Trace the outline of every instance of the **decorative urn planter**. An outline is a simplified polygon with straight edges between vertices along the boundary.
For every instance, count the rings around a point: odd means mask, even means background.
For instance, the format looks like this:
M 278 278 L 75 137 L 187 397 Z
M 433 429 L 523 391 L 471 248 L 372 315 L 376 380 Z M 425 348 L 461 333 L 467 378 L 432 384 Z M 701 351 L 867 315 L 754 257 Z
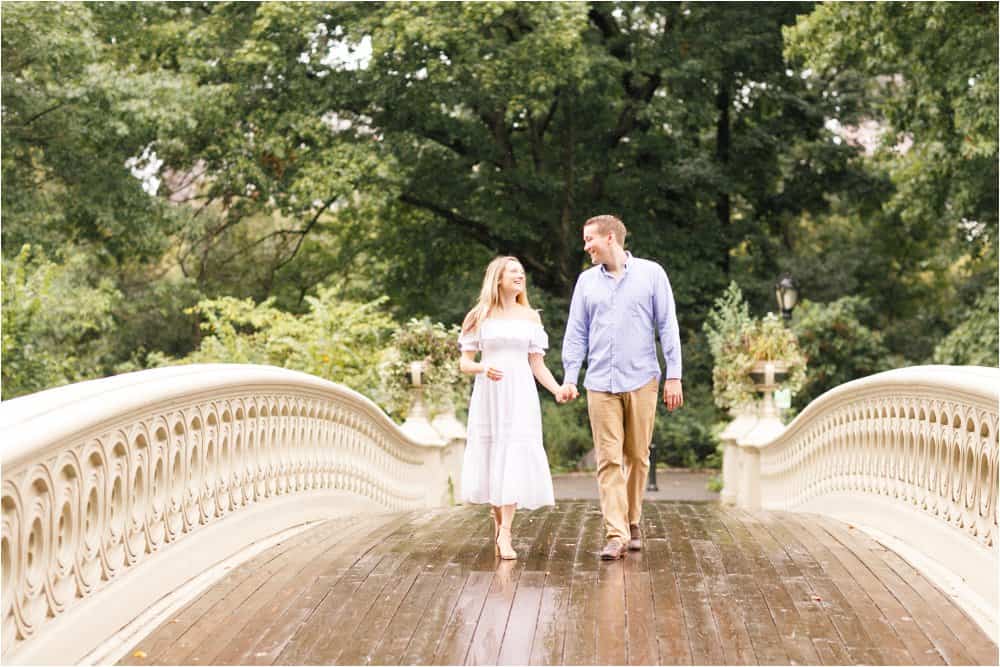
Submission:
M 777 388 L 779 383 L 787 379 L 789 373 L 788 362 L 781 360 L 761 361 L 756 362 L 750 372 L 750 376 L 755 385 L 755 389 L 763 394 L 763 400 L 760 417 L 773 417 L 778 415 L 774 402 L 773 393 Z

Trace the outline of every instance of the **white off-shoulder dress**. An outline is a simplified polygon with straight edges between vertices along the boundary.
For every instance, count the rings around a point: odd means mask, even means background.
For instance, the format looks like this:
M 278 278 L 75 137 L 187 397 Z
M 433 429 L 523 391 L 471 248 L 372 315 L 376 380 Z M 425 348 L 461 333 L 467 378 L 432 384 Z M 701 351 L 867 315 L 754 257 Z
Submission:
M 468 436 L 462 473 L 461 495 L 465 502 L 498 505 L 516 504 L 518 508 L 529 509 L 554 504 L 554 493 L 547 457 L 543 447 L 541 413 L 537 388 L 528 358 L 528 353 L 543 353 L 548 346 L 548 338 L 541 324 L 525 320 L 486 319 L 476 331 L 462 334 L 458 340 L 462 351 L 482 351 L 481 363 L 503 370 L 503 378 L 497 382 L 480 373 L 476 376 L 468 414 Z

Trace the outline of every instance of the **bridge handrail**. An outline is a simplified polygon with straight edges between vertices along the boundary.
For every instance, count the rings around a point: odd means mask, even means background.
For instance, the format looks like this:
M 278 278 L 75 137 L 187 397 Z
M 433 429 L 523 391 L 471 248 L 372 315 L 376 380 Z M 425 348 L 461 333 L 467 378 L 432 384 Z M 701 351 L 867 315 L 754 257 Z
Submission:
M 1000 369 L 971 367 L 921 366 L 887 371 L 838 386 L 811 403 L 781 434 L 761 450 L 762 500 L 765 506 L 791 508 L 830 491 L 858 491 L 897 498 L 961 530 L 983 546 L 992 547 L 997 535 L 997 465 L 998 399 L 1000 395 Z
M 722 434 L 726 447 L 723 500 L 751 509 L 806 511 L 830 515 L 886 537 L 897 547 L 912 549 L 913 556 L 926 559 L 928 568 L 936 568 L 973 594 L 971 603 L 991 627 L 997 624 L 998 517 L 998 401 L 1000 397 L 1000 368 L 939 366 L 917 366 L 883 372 L 838 386 L 811 402 L 786 428 L 773 416 L 743 414 Z
M 413 439 L 369 399 L 343 386 L 307 374 L 274 367 L 230 364 L 204 364 L 155 369 L 66 386 L 0 403 L 0 462 L 2 469 L 3 660 L 35 659 L 32 637 L 51 640 L 50 628 L 124 575 L 133 574 L 154 555 L 192 550 L 183 546 L 188 535 L 213 532 L 215 541 L 233 548 L 298 523 L 325 517 L 348 506 L 351 498 L 391 511 L 443 505 L 459 480 L 456 451 L 442 439 L 427 443 Z

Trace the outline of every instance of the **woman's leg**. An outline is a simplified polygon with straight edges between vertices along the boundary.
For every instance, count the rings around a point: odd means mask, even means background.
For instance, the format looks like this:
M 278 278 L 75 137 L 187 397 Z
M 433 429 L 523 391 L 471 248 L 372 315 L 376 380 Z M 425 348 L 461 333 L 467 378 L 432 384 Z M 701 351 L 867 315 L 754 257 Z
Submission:
M 516 504 L 509 504 L 501 507 L 501 519 L 497 543 L 500 553 L 501 558 L 506 559 L 515 559 L 517 555 L 513 548 L 512 543 L 511 528 L 516 509 Z
M 493 520 L 493 536 L 495 551 L 495 555 L 500 556 L 500 550 L 498 542 L 499 531 L 502 520 L 502 512 L 501 507 L 495 506 L 491 506 L 491 516 Z

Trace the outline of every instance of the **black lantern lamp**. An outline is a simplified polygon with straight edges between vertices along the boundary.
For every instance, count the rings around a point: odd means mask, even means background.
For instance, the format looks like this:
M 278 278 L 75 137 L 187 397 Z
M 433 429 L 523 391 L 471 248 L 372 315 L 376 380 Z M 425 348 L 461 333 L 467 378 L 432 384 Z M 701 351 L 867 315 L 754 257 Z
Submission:
M 799 294 L 797 285 L 790 275 L 786 273 L 783 275 L 775 286 L 775 293 L 778 304 L 784 319 L 789 321 L 792 311 L 797 303 Z

